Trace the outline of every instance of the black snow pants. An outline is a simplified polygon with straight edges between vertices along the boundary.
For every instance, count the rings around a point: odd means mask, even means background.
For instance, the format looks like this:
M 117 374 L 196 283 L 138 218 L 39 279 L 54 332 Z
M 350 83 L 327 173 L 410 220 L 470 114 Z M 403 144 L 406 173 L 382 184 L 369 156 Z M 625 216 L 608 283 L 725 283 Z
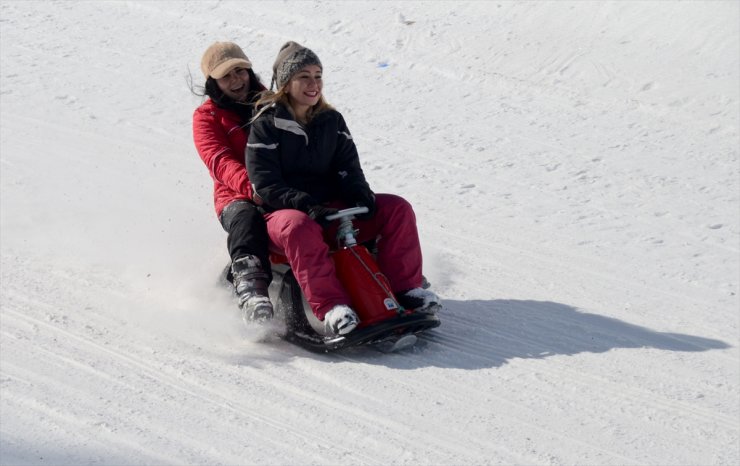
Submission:
M 272 278 L 271 265 L 269 259 L 269 239 L 266 228 L 266 223 L 260 210 L 251 202 L 244 200 L 238 200 L 230 203 L 223 210 L 219 219 L 224 230 L 228 233 L 227 246 L 232 262 L 237 259 L 246 255 L 252 255 L 258 257 L 265 272 Z

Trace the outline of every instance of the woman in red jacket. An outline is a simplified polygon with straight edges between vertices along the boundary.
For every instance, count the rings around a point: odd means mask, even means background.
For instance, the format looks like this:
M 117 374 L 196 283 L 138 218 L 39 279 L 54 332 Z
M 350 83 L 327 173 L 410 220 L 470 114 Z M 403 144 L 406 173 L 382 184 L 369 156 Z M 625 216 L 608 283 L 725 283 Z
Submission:
M 195 145 L 214 182 L 214 200 L 216 213 L 223 227 L 228 234 L 227 245 L 232 262 L 231 266 L 235 288 L 244 320 L 248 323 L 254 321 L 263 322 L 273 317 L 273 309 L 268 294 L 268 286 L 272 278 L 268 251 L 269 241 L 263 216 L 252 202 L 252 191 L 245 165 L 245 149 L 257 94 L 265 89 L 253 71 L 251 63 L 240 47 L 232 42 L 216 42 L 207 49 L 202 58 L 201 68 L 206 80 L 203 94 L 209 97 L 193 114 L 193 133 Z

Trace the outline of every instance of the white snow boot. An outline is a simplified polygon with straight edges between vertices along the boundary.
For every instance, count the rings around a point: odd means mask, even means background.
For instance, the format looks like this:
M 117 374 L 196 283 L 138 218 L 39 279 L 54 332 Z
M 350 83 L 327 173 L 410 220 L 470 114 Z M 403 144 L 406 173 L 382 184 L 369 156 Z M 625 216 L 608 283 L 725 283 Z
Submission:
M 344 335 L 355 329 L 359 323 L 359 319 L 357 315 L 349 306 L 343 305 L 336 305 L 325 315 L 324 320 L 325 330 L 328 335 Z
M 269 277 L 262 268 L 260 261 L 256 256 L 248 255 L 237 259 L 232 264 L 232 270 L 234 287 L 239 301 L 239 306 L 242 311 L 242 317 L 246 324 L 253 322 L 264 322 L 273 318 L 273 307 L 268 295 Z

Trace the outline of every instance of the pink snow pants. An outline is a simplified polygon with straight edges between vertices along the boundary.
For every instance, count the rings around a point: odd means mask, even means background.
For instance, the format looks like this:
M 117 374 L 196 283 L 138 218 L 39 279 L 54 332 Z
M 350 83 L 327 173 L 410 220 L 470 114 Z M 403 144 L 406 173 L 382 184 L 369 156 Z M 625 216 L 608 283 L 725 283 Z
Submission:
M 322 321 L 325 315 L 333 306 L 341 304 L 350 305 L 350 298 L 336 276 L 334 265 L 329 255 L 330 249 L 336 249 L 336 221 L 324 229 L 306 214 L 298 210 L 284 209 L 266 215 L 271 252 L 285 256 L 313 312 Z M 378 266 L 388 279 L 394 292 L 420 287 L 422 282 L 422 256 L 414 212 L 410 203 L 403 198 L 392 194 L 376 194 L 376 213 L 370 220 L 354 220 L 355 229 L 359 229 L 358 242 L 364 242 L 377 237 Z M 340 203 L 332 203 L 333 207 L 342 208 L 347 207 Z

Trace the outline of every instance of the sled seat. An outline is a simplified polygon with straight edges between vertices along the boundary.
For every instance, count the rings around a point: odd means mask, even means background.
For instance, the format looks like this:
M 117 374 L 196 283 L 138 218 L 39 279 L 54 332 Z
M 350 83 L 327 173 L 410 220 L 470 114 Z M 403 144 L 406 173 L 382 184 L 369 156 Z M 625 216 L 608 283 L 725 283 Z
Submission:
M 281 254 L 270 252 L 269 257 L 270 262 L 274 265 L 284 264 L 288 264 L 289 261 L 288 261 L 287 257 Z

